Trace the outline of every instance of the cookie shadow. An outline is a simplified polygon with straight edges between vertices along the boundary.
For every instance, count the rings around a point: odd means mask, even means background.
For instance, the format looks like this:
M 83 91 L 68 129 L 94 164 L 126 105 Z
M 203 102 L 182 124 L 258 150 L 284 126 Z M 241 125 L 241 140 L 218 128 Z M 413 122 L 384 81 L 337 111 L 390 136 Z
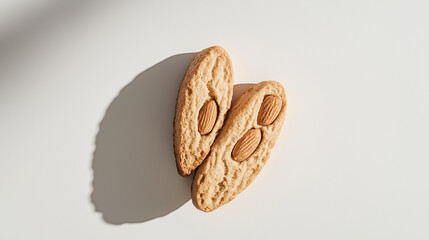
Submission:
M 251 83 L 243 83 L 241 84 L 237 84 L 233 86 L 233 94 L 231 102 L 231 105 L 237 101 L 240 96 L 250 88 L 257 84 Z
M 110 104 L 99 126 L 99 131 L 96 138 L 92 164 L 93 172 L 93 188 L 91 199 L 96 211 L 102 213 L 103 218 L 107 223 L 116 224 L 145 222 L 155 218 L 164 216 L 174 211 L 190 200 L 190 188 L 192 177 L 184 178 L 178 175 L 176 168 L 173 150 L 173 123 L 176 98 L 180 84 L 188 66 L 196 53 L 185 53 L 170 57 L 158 63 L 136 76 L 129 84 L 124 87 Z

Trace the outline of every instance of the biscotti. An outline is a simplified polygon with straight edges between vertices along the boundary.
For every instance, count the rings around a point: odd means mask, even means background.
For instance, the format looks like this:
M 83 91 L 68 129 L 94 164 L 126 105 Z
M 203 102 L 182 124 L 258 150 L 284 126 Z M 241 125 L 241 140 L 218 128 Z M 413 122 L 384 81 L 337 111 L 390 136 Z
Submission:
M 206 49 L 197 54 L 191 63 L 185 75 L 180 87 L 177 99 L 174 123 L 174 149 L 177 168 L 180 175 L 187 176 L 200 165 L 210 151 L 210 148 L 224 122 L 225 116 L 230 107 L 233 90 L 233 70 L 231 61 L 227 52 L 222 48 L 218 46 L 214 46 Z
M 199 209 L 206 212 L 211 211 L 227 203 L 232 200 L 252 182 L 261 170 L 267 161 L 278 137 L 285 119 L 286 111 L 286 97 L 284 89 L 280 83 L 273 81 L 262 82 L 247 90 L 233 105 L 218 136 L 212 146 L 210 153 L 198 169 L 193 180 L 192 187 L 192 200 L 194 205 Z

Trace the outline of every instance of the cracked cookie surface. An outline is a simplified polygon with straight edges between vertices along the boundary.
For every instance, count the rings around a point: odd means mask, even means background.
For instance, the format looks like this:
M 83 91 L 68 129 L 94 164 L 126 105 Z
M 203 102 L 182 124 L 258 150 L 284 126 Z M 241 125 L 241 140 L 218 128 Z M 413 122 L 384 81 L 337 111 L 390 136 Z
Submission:
M 194 205 L 199 209 L 206 212 L 211 211 L 231 201 L 251 183 L 261 170 L 267 161 L 278 137 L 286 116 L 286 97 L 284 89 L 280 83 L 273 81 L 266 81 L 258 84 L 246 91 L 233 105 L 218 136 L 212 146 L 210 153 L 198 169 L 193 180 L 192 187 L 192 200 Z M 232 154 L 235 146 L 245 134 L 254 129 L 259 129 L 261 133 L 261 139 L 256 149 L 244 161 L 237 161 L 233 159 Z M 273 122 L 267 125 L 260 125 L 258 122 L 258 115 L 261 110 L 264 100 L 268 96 L 274 96 L 279 98 L 281 106 L 277 116 Z M 256 141 L 244 141 L 251 143 Z
M 174 150 L 176 159 L 176 163 L 179 174 L 183 176 L 189 176 L 193 170 L 198 167 L 210 151 L 210 148 L 223 124 L 225 116 L 230 107 L 233 90 L 233 72 L 231 59 L 228 54 L 222 47 L 216 46 L 205 49 L 197 54 L 189 66 L 180 87 L 177 99 L 174 126 Z M 199 126 L 200 111 L 206 103 L 212 103 L 214 99 L 217 111 L 211 111 L 216 113 L 215 119 L 210 119 L 202 118 L 212 126 Z M 204 128 L 204 132 L 200 132 L 202 128 Z M 206 117 L 205 112 L 201 115 Z

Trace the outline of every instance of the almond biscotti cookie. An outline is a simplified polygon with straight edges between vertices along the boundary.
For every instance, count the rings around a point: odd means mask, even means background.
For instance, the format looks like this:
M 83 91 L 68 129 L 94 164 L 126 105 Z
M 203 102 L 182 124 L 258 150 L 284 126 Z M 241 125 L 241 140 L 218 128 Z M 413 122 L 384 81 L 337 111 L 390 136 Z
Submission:
M 230 111 L 222 129 L 212 146 L 210 154 L 197 170 L 192 185 L 192 200 L 195 206 L 202 211 L 209 212 L 227 203 L 232 200 L 250 184 L 258 174 L 266 163 L 278 137 L 285 119 L 286 107 L 286 97 L 284 89 L 280 83 L 273 81 L 267 81 L 260 83 L 249 89 L 235 102 Z
M 233 74 L 232 63 L 228 54 L 224 49 L 218 46 L 214 46 L 206 49 L 197 54 L 188 68 L 180 87 L 177 99 L 174 126 L 174 150 L 176 159 L 176 163 L 179 174 L 183 176 L 189 176 L 193 170 L 198 167 L 205 158 L 209 152 L 210 148 L 223 124 L 225 116 L 230 107 L 233 90 Z

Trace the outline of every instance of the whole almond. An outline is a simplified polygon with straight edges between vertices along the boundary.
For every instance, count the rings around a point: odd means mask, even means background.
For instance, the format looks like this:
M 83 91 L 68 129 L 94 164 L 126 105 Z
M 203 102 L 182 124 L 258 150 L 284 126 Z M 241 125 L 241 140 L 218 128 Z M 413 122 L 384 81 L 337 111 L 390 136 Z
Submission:
M 199 112 L 198 121 L 198 131 L 203 135 L 210 133 L 216 121 L 218 113 L 217 103 L 213 100 L 212 100 L 203 105 Z
M 250 157 L 259 145 L 259 144 L 261 140 L 261 133 L 260 129 L 252 129 L 248 131 L 238 140 L 238 141 L 234 147 L 233 151 L 232 152 L 232 159 L 239 162 L 243 161 Z
M 261 125 L 265 126 L 270 124 L 274 122 L 279 114 L 282 107 L 282 100 L 279 96 L 269 95 L 264 98 L 264 99 L 262 104 L 260 108 L 257 120 L 258 124 Z

